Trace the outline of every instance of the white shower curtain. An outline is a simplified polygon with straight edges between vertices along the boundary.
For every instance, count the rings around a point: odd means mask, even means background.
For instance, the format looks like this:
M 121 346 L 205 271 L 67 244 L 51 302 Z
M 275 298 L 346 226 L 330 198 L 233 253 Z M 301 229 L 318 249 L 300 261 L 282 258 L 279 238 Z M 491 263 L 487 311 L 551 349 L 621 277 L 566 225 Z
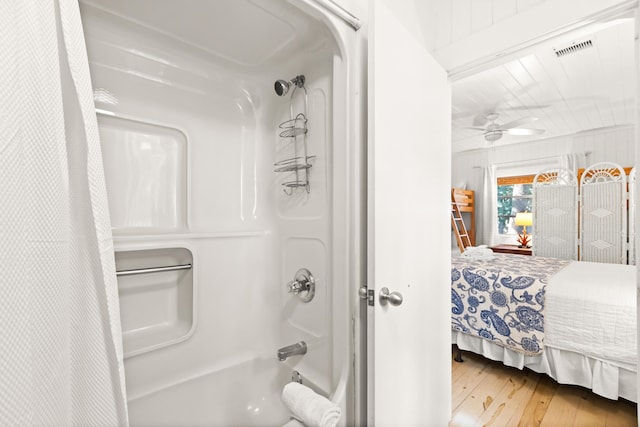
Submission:
M 482 244 L 492 246 L 495 244 L 495 238 L 497 234 L 497 210 L 496 165 L 490 165 L 482 168 L 482 185 L 481 192 L 477 198 L 476 198 L 480 205 L 478 210 L 479 216 L 478 224 L 477 243 L 478 245 Z
M 0 0 L 0 386 L 0 425 L 112 426 L 128 424 L 122 356 L 122 342 L 112 243 L 100 149 L 85 47 L 77 0 Z

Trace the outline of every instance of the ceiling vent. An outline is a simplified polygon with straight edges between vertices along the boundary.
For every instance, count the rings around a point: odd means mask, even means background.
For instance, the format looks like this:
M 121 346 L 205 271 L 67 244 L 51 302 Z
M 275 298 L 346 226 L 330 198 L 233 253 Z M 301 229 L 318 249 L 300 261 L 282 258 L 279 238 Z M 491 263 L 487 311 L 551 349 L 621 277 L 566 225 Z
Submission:
M 575 42 L 565 47 L 558 49 L 554 48 L 554 51 L 557 57 L 561 57 L 593 46 L 592 40 L 587 40 L 580 42 Z

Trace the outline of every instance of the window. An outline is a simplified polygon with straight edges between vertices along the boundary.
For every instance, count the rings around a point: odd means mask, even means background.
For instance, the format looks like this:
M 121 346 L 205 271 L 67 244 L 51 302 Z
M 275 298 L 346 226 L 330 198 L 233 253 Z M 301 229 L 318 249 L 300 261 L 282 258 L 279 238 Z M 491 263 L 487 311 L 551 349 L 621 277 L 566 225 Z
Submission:
M 514 222 L 516 213 L 523 212 L 532 212 L 533 196 L 533 184 L 534 175 L 522 175 L 518 176 L 499 177 L 497 180 L 497 209 L 498 233 L 502 235 L 516 235 L 522 232 L 522 226 L 515 226 Z M 533 234 L 533 227 L 529 227 L 527 231 L 529 234 Z

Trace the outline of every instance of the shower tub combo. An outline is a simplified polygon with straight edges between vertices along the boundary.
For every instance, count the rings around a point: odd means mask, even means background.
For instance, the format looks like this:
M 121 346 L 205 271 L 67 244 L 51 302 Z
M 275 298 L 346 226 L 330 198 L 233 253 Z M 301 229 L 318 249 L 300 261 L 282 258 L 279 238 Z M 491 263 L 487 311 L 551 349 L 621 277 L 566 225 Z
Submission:
M 118 271 L 130 421 L 134 425 L 283 425 L 290 417 L 279 396 L 288 381 L 299 380 L 335 402 L 342 410 L 341 426 L 354 416 L 350 305 L 356 304 L 347 284 L 358 282 L 359 248 L 349 247 L 359 233 L 348 219 L 359 211 L 356 193 L 359 149 L 348 123 L 355 92 L 348 71 L 357 36 L 352 28 L 311 1 L 247 0 L 192 1 L 187 8 L 180 2 L 162 1 L 82 0 L 81 6 L 102 145 Z

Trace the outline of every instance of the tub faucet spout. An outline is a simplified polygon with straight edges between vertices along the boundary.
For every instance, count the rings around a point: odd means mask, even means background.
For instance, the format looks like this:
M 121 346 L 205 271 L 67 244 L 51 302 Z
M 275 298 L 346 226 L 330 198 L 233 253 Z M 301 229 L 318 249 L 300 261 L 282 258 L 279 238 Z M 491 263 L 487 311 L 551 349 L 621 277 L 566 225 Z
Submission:
M 277 350 L 277 357 L 279 361 L 285 361 L 289 357 L 295 355 L 302 355 L 306 354 L 307 350 L 307 346 L 304 341 L 300 341 L 300 342 L 281 348 Z

